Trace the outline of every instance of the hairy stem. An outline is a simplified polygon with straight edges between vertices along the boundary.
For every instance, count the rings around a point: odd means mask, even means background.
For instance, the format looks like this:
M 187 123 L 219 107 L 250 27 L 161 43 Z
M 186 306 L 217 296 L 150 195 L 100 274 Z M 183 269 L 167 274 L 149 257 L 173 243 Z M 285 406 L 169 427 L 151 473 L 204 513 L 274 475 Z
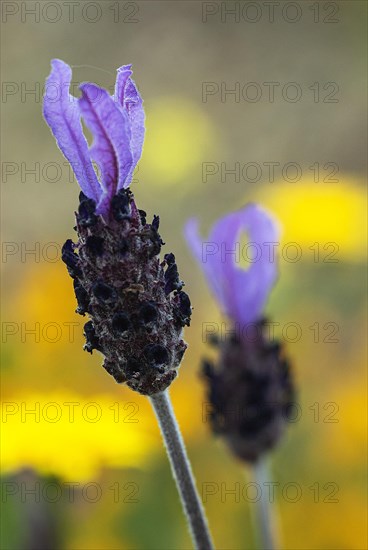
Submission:
M 170 398 L 167 391 L 149 396 L 156 415 L 161 431 L 171 466 L 173 475 L 176 482 L 182 505 L 186 515 L 190 529 L 194 545 L 197 550 L 210 550 L 214 548 L 209 531 L 205 514 L 202 504 L 195 485 L 195 481 L 182 437 L 180 431 L 171 403 Z
M 277 550 L 280 548 L 278 538 L 279 537 L 276 516 L 275 504 L 272 507 L 270 500 L 270 494 L 268 489 L 270 480 L 270 476 L 267 464 L 264 459 L 262 459 L 252 466 L 253 481 L 255 482 L 260 495 L 260 499 L 253 503 L 254 511 L 253 515 L 255 527 L 258 533 L 259 543 L 259 548 L 263 550 Z

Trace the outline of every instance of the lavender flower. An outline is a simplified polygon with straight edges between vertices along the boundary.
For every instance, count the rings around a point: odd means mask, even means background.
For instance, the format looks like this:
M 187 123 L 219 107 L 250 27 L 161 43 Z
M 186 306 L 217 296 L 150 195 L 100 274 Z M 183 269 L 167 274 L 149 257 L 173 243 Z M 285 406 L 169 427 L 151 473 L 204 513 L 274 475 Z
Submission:
M 138 209 L 129 187 L 135 167 L 141 155 L 145 131 L 142 99 L 132 78 L 131 64 L 118 68 L 114 97 L 95 84 L 87 83 L 79 85 L 83 95 L 78 99 L 70 95 L 71 68 L 61 60 L 53 60 L 51 73 L 47 80 L 43 112 L 60 149 L 71 165 L 81 189 L 80 202 L 76 216 L 77 244 L 67 239 L 62 251 L 62 258 L 74 283 L 74 289 L 78 304 L 77 313 L 91 316 L 84 328 L 86 340 L 85 350 L 92 352 L 95 348 L 105 356 L 104 367 L 119 383 L 125 382 L 133 389 L 143 394 L 151 395 L 165 390 L 177 375 L 177 369 L 187 346 L 181 338 L 183 326 L 190 324 L 191 308 L 189 297 L 182 289 L 184 283 L 180 280 L 174 254 L 166 254 L 161 262 L 159 256 L 163 242 L 159 233 L 159 216 L 154 216 L 151 224 L 147 223 L 145 211 Z M 93 136 L 93 145 L 89 147 L 82 128 L 81 117 Z M 100 178 L 96 173 L 93 163 L 97 165 Z
M 251 203 L 243 209 L 225 216 L 215 224 L 207 240 L 203 242 L 198 233 L 198 222 L 192 219 L 187 223 L 185 231 L 188 243 L 206 275 L 208 283 L 224 312 L 231 322 L 233 330 L 230 338 L 224 341 L 218 338 L 212 340 L 221 352 L 218 367 L 208 361 L 203 362 L 203 374 L 208 384 L 208 396 L 211 407 L 210 418 L 213 431 L 224 436 L 231 449 L 239 458 L 251 462 L 256 462 L 264 452 L 276 445 L 284 429 L 293 398 L 293 387 L 289 366 L 280 343 L 268 339 L 263 312 L 268 296 L 277 278 L 277 264 L 270 254 L 278 238 L 278 226 L 267 212 L 257 205 Z M 241 231 L 247 232 L 257 254 L 246 270 L 234 261 Z

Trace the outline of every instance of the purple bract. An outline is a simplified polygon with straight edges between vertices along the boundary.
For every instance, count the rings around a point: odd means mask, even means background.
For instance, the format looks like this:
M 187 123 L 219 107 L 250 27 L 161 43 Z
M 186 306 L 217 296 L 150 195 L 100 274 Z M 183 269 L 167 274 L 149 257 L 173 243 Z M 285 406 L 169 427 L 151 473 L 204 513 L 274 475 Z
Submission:
M 193 253 L 204 271 L 209 285 L 225 314 L 233 321 L 242 325 L 259 320 L 270 292 L 277 278 L 277 258 L 272 255 L 278 239 L 279 231 L 277 222 L 262 208 L 255 204 L 249 204 L 241 210 L 231 213 L 216 222 L 213 227 L 208 238 L 204 240 L 199 236 L 198 227 L 198 222 L 195 218 L 188 221 L 185 230 L 185 235 Z M 249 235 L 249 242 L 255 250 L 254 257 L 247 270 L 240 265 L 241 251 L 239 239 L 243 231 Z
M 97 206 L 96 214 L 102 214 L 105 219 L 109 217 L 111 201 L 120 189 L 129 187 L 135 167 L 141 156 L 145 132 L 143 103 L 136 86 L 132 79 L 131 65 L 125 65 L 118 69 L 114 96 L 110 96 L 107 91 L 94 84 L 86 83 L 79 85 L 83 95 L 78 99 L 69 93 L 72 73 L 70 67 L 61 60 L 55 59 L 52 63 L 52 70 L 47 80 L 43 108 L 43 113 L 60 149 L 71 165 L 83 193 L 89 198 L 94 200 Z M 82 116 L 86 125 L 93 135 L 93 144 L 89 148 L 81 123 Z M 92 161 L 98 166 L 100 178 L 97 177 Z

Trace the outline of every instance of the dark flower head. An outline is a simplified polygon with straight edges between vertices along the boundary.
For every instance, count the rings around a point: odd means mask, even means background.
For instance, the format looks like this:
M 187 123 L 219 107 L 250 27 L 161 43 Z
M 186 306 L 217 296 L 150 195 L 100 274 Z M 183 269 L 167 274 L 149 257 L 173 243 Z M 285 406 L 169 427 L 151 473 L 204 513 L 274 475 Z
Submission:
M 207 386 L 207 393 L 210 406 L 210 422 L 214 433 L 223 436 L 233 453 L 241 459 L 250 462 L 255 462 L 266 452 L 272 449 L 278 442 L 285 429 L 293 406 L 294 390 L 289 364 L 280 345 L 274 342 L 269 342 L 264 327 L 264 322 L 255 323 L 257 337 L 250 340 L 234 334 L 233 338 L 216 344 L 219 348 L 219 359 L 216 365 L 206 360 L 202 364 L 202 374 Z
M 82 190 L 76 215 L 78 240 L 75 244 L 69 239 L 63 247 L 62 257 L 74 282 L 74 288 L 78 306 L 77 313 L 91 317 L 84 327 L 86 342 L 84 349 L 91 353 L 95 348 L 105 356 L 104 367 L 119 383 L 126 382 L 133 390 L 149 395 L 165 390 L 177 375 L 177 369 L 187 346 L 181 338 L 183 327 L 189 324 L 191 311 L 189 297 L 181 290 L 184 283 L 180 280 L 173 254 L 167 254 L 168 260 L 160 261 L 159 256 L 163 242 L 159 233 L 159 217 L 154 215 L 152 223 L 147 223 L 145 211 L 138 209 L 129 187 L 134 169 L 141 155 L 144 137 L 144 113 L 142 99 L 131 77 L 131 65 L 123 66 L 118 71 L 114 97 L 94 84 L 87 83 L 80 85 L 82 95 L 78 100 L 69 94 L 71 68 L 60 60 L 53 60 L 51 73 L 47 81 L 44 103 L 44 116 L 56 139 L 58 146 L 70 163 Z M 93 145 L 89 147 L 82 128 L 81 117 L 93 135 Z M 95 172 L 92 161 L 98 166 L 100 179 Z
M 280 343 L 268 341 L 262 312 L 277 277 L 277 264 L 270 254 L 269 244 L 276 244 L 278 236 L 278 226 L 268 213 L 257 205 L 252 204 L 239 211 L 231 214 L 218 221 L 213 228 L 207 241 L 202 241 L 198 234 L 198 223 L 194 220 L 189 221 L 186 227 L 186 237 L 207 278 L 208 283 L 233 327 L 232 337 L 224 341 L 215 338 L 212 343 L 219 349 L 218 365 L 204 360 L 202 367 L 202 374 L 206 382 L 210 409 L 210 420 L 213 431 L 223 436 L 234 454 L 243 460 L 250 462 L 256 462 L 263 453 L 275 447 L 285 428 L 294 395 L 293 383 L 288 362 Z M 259 252 L 257 259 L 246 270 L 234 261 L 234 252 L 242 230 L 248 233 L 250 242 L 256 245 Z

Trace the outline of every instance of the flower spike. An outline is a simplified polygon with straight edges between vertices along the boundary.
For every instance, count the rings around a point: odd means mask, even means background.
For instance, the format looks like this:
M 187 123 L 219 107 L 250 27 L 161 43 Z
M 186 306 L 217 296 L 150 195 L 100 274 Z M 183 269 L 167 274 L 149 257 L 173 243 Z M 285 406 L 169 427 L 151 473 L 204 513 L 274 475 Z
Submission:
M 161 262 L 159 256 L 163 242 L 159 233 L 159 216 L 154 216 L 152 223 L 147 223 L 145 212 L 137 207 L 132 192 L 128 189 L 134 168 L 140 157 L 144 138 L 144 114 L 142 100 L 132 78 L 131 64 L 121 67 L 118 71 L 114 97 L 95 84 L 85 83 L 80 86 L 83 95 L 77 100 L 69 94 L 71 75 L 70 67 L 60 60 L 53 60 L 44 101 L 44 114 L 61 150 L 72 165 L 81 188 L 79 208 L 76 214 L 78 241 L 74 244 L 69 238 L 62 249 L 62 258 L 73 281 L 78 314 L 90 316 L 84 327 L 86 342 L 84 349 L 91 353 L 96 350 L 104 355 L 104 368 L 120 383 L 125 382 L 130 388 L 143 394 L 151 395 L 164 391 L 174 379 L 187 345 L 182 339 L 183 327 L 190 324 L 191 306 L 189 297 L 182 289 L 184 284 L 180 279 L 174 255 L 168 253 Z M 93 145 L 89 148 L 82 130 L 81 117 L 93 135 Z M 51 84 L 55 85 L 60 95 L 52 100 L 48 92 Z M 100 183 L 93 168 L 92 160 L 99 166 Z
M 210 287 L 231 324 L 231 338 L 219 339 L 212 341 L 219 351 L 218 365 L 205 360 L 202 366 L 202 374 L 206 384 L 210 408 L 210 420 L 213 431 L 223 436 L 233 453 L 242 460 L 253 463 L 258 461 L 265 452 L 276 445 L 284 429 L 292 404 L 294 389 L 290 367 L 280 343 L 269 339 L 267 332 L 267 322 L 263 316 L 263 310 L 270 292 L 277 278 L 277 265 L 272 253 L 279 234 L 278 225 L 266 211 L 256 204 L 251 204 L 238 211 L 225 216 L 214 225 L 207 241 L 202 241 L 198 233 L 198 222 L 192 219 L 186 224 L 185 232 L 188 243 L 205 274 Z M 236 252 L 239 238 L 242 231 L 248 232 L 250 242 L 258 253 L 247 270 L 242 269 L 235 261 Z

